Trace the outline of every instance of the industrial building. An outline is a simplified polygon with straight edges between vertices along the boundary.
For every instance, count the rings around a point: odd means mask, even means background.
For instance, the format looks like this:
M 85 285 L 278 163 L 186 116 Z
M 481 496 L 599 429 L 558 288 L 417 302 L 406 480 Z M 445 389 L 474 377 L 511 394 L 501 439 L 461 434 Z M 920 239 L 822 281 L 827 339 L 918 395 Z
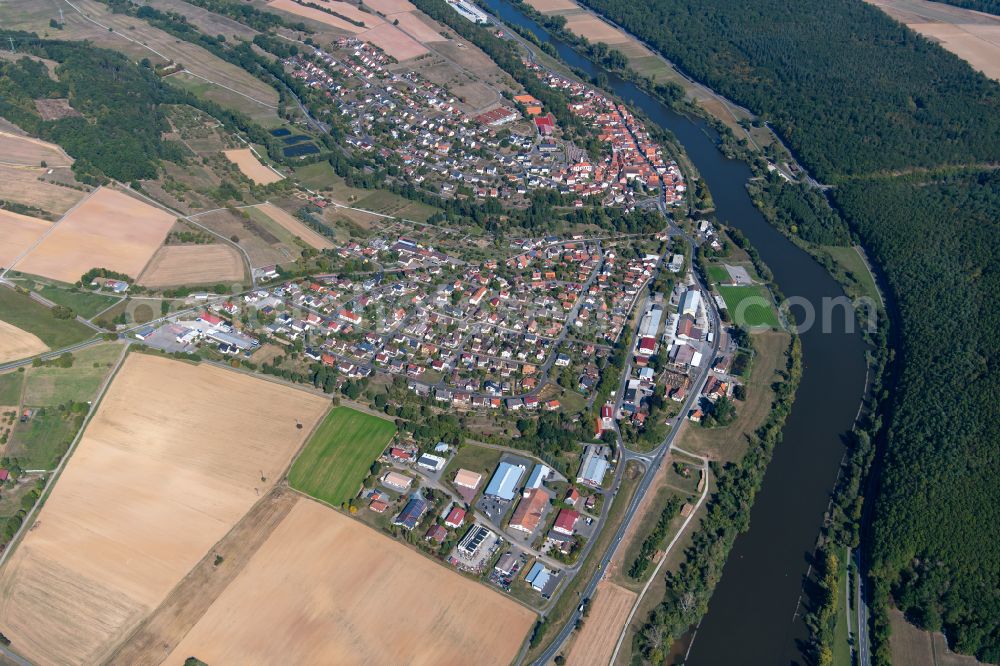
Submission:
M 521 478 L 525 471 L 525 466 L 504 462 L 500 462 L 485 491 L 485 495 L 498 498 L 507 501 L 514 499 L 516 489 Z
M 536 529 L 541 520 L 550 499 L 549 493 L 540 488 L 536 488 L 527 491 L 517 507 L 509 523 L 510 528 L 517 529 L 530 534 Z

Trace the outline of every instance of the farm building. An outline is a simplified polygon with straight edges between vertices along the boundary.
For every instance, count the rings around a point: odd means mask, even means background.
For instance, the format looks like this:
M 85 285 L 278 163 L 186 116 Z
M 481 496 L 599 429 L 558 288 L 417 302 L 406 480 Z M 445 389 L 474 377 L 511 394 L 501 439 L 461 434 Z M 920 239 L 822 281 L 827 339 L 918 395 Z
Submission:
M 412 482 L 411 478 L 396 472 L 390 471 L 383 476 L 381 480 L 384 485 L 393 489 L 401 491 L 407 490 Z
M 559 513 L 553 527 L 553 531 L 570 536 L 574 534 L 576 523 L 580 516 L 579 512 L 571 509 L 562 509 Z
M 531 489 L 536 489 L 541 487 L 552 471 L 547 465 L 541 464 L 536 464 L 534 467 L 525 487 L 525 492 Z
M 485 491 L 486 495 L 499 498 L 508 501 L 512 500 L 515 494 L 515 490 L 525 470 L 524 465 L 517 465 L 506 462 L 500 462 Z
M 427 503 L 423 498 L 418 495 L 414 494 L 393 521 L 393 524 L 401 527 L 407 530 L 411 530 L 416 526 L 427 509 Z
M 549 502 L 550 496 L 546 491 L 540 488 L 535 488 L 525 492 L 524 497 L 518 505 L 509 523 L 509 527 L 529 533 L 533 532 L 537 527 Z

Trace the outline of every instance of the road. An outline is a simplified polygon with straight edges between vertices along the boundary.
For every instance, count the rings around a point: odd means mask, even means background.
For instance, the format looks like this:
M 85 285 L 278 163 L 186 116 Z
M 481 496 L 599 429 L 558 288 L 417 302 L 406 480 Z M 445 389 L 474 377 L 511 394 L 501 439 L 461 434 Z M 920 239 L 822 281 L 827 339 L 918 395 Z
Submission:
M 626 461 L 648 461 L 645 472 L 614 536 L 602 557 L 594 574 L 580 594 L 581 600 L 592 597 L 631 522 L 634 518 L 641 501 L 652 484 L 658 470 L 673 448 L 686 420 L 682 415 L 660 445 L 648 454 L 640 454 L 627 449 L 619 442 L 623 454 L 618 464 L 613 496 L 617 495 Z M 544 666 L 556 656 L 582 616 L 579 610 L 575 609 L 560 632 L 545 651 L 534 662 L 535 666 Z M 706 355 L 704 367 L 700 371 L 680 411 L 681 415 L 687 414 L 700 394 L 709 374 L 712 361 Z M 718 335 L 720 318 L 714 301 L 711 297 L 702 299 L 709 308 L 712 329 L 715 333 L 712 356 L 717 355 L 723 336 Z M 704 295 L 708 289 L 699 279 L 699 285 Z

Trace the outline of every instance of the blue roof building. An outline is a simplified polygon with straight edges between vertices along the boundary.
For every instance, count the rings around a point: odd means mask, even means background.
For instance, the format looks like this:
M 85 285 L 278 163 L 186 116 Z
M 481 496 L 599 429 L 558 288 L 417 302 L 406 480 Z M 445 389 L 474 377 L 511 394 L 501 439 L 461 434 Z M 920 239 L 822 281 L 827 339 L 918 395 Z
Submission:
M 525 470 L 524 465 L 516 465 L 506 462 L 500 462 L 485 491 L 485 495 L 499 498 L 508 501 L 512 500 L 515 495 L 515 490 Z
M 526 576 L 525 581 L 530 584 L 532 588 L 540 592 L 544 589 L 551 576 L 551 572 L 540 562 L 536 562 L 529 571 Z
M 551 471 L 549 467 L 543 464 L 536 464 L 531 473 L 525 487 L 525 491 L 532 489 L 536 489 L 541 487 Z

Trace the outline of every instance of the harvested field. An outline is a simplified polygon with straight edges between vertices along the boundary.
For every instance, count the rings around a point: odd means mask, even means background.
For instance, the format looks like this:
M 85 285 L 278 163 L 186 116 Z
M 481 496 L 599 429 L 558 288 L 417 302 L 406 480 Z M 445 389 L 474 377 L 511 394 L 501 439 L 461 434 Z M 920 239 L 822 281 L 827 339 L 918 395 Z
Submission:
M 9 165 L 40 167 L 40 162 L 45 161 L 48 167 L 64 167 L 72 165 L 73 159 L 58 146 L 41 140 L 26 136 L 22 136 L 0 131 L 0 161 Z M 57 100 L 43 100 L 47 102 L 52 102 Z
M 46 351 L 50 349 L 36 336 L 1 320 L 0 321 L 0 363 L 29 357 Z
M 407 12 L 416 11 L 416 7 L 408 0 L 365 0 L 365 5 L 388 16 L 402 12 Z
M 901 611 L 890 608 L 889 615 L 891 630 L 889 642 L 893 663 L 908 666 L 976 666 L 983 663 L 971 656 L 956 654 L 949 649 L 944 635 L 940 632 L 928 632 L 909 623 Z
M 39 663 L 98 663 L 144 619 L 278 479 L 301 442 L 328 406 L 328 401 L 298 390 L 215 367 L 133 353 L 122 367 L 33 528 L 0 573 L 0 624 L 24 656 Z
M 227 159 L 236 164 L 240 171 L 249 178 L 259 185 L 267 185 L 282 180 L 282 177 L 260 162 L 249 148 L 223 151 Z
M 565 10 L 575 10 L 580 7 L 572 0 L 526 0 L 528 4 L 542 14 L 555 13 Z
M 158 250 L 138 280 L 139 285 L 156 288 L 175 286 L 241 282 L 245 277 L 243 260 L 240 254 L 230 246 L 219 244 L 211 245 L 186 245 L 164 246 Z
M 415 13 L 405 12 L 389 15 L 388 20 L 391 22 L 397 20 L 399 21 L 398 28 L 421 43 L 446 41 L 446 38 L 440 34 L 441 27 L 436 28 L 429 23 L 429 19 Z
M 220 210 L 197 216 L 198 222 L 203 225 L 227 238 L 235 236 L 239 239 L 239 245 L 248 253 L 253 268 L 295 261 L 301 253 L 295 248 L 288 247 L 262 224 L 249 217 L 245 218 L 228 210 Z
M 32 167 L 4 165 L 0 160 L 0 199 L 6 200 L 30 206 L 52 213 L 56 216 L 62 215 L 85 196 L 86 192 L 50 182 L 50 176 L 45 175 L 48 170 L 37 166 Z M 54 172 L 67 174 L 66 181 L 75 182 L 70 171 L 66 169 L 59 169 Z
M 601 581 L 597 586 L 588 616 L 583 628 L 576 637 L 567 657 L 567 663 L 582 666 L 605 666 L 609 663 L 619 636 L 637 596 L 634 592 L 606 581 Z
M 270 0 L 267 5 L 270 9 L 280 10 L 298 16 L 316 21 L 347 32 L 355 34 L 364 30 L 364 27 L 357 26 L 330 14 L 314 8 L 298 4 L 292 0 Z M 377 16 L 364 15 L 363 21 L 368 28 L 382 21 Z M 336 3 L 337 7 L 332 6 L 328 8 L 345 16 L 349 16 L 348 12 L 342 11 L 338 7 L 344 3 Z
M 11 265 L 43 235 L 53 225 L 49 222 L 0 209 L 0 267 L 7 267 Z
M 102 267 L 135 277 L 140 274 L 156 250 L 162 243 L 175 220 L 170 214 L 118 191 L 106 188 L 100 188 L 58 222 L 56 227 L 25 257 L 16 264 L 17 270 L 71 283 L 79 280 L 81 275 L 94 267 Z
M 165 664 L 180 664 L 191 654 L 210 664 L 278 663 L 403 664 L 467 664 L 474 645 L 476 664 L 511 664 L 536 614 L 500 595 L 437 564 L 405 546 L 329 508 L 302 497 L 241 572 L 167 658 Z
M 330 249 L 334 247 L 333 243 L 326 237 L 313 230 L 284 210 L 270 203 L 264 203 L 255 207 L 282 227 L 316 249 Z
M 867 0 L 893 18 L 945 48 L 966 61 L 975 69 L 996 80 L 1000 80 L 1000 17 L 968 9 L 925 0 Z
M 243 569 L 251 558 L 290 511 L 300 496 L 287 488 L 276 487 L 255 505 L 233 528 L 196 566 L 122 645 L 108 663 L 131 666 L 160 664 Z M 218 565 L 215 561 L 216 553 L 224 558 Z
M 429 52 L 428 49 L 416 40 L 396 27 L 388 23 L 383 23 L 358 35 L 358 37 L 382 49 L 388 54 L 401 62 Z
M 592 42 L 603 42 L 610 45 L 620 44 L 629 41 L 628 36 L 620 30 L 589 13 L 568 17 L 566 25 L 567 29 L 588 39 Z

